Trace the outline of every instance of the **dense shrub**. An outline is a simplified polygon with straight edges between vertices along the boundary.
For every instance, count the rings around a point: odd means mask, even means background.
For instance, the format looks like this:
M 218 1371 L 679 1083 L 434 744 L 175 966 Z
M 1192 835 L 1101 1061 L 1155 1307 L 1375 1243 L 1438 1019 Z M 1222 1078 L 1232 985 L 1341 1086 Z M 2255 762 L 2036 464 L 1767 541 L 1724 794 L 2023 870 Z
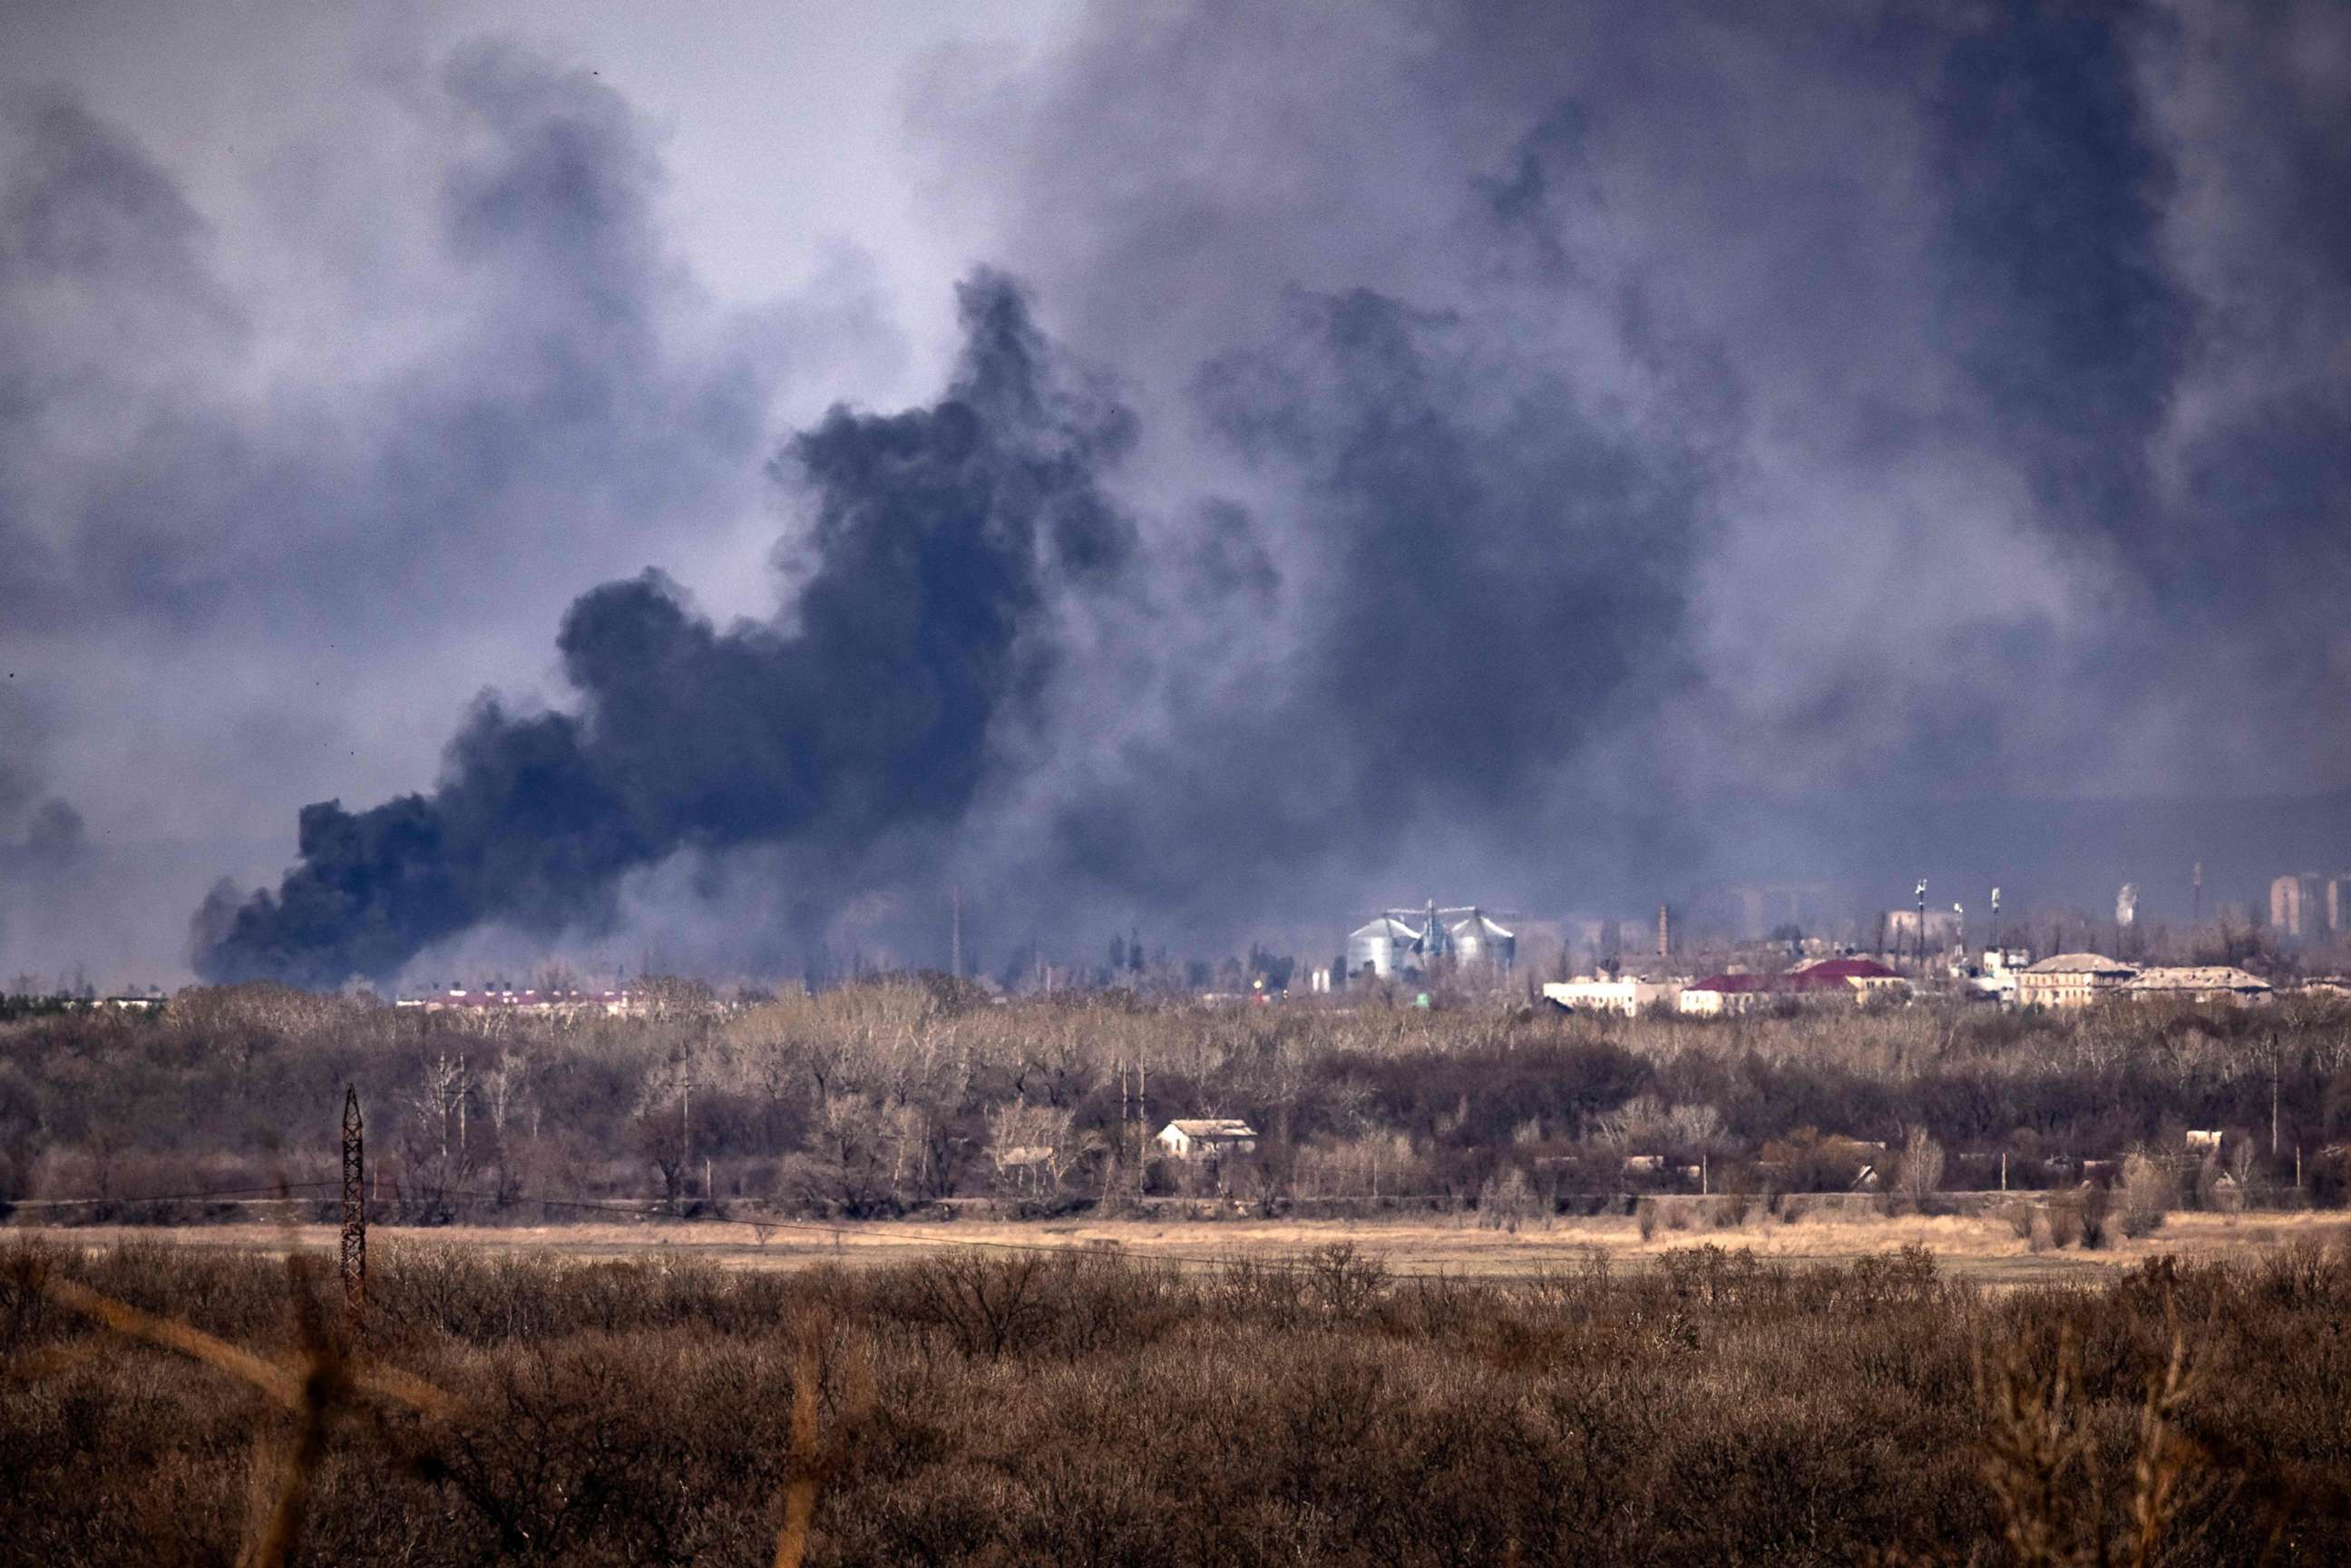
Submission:
M 2159 1228 L 2178 1200 L 2177 1185 L 2169 1173 L 2143 1152 L 2136 1150 L 2126 1158 L 2122 1174 L 2122 1212 L 2119 1222 L 2125 1234 L 2133 1239 L 2146 1237 Z

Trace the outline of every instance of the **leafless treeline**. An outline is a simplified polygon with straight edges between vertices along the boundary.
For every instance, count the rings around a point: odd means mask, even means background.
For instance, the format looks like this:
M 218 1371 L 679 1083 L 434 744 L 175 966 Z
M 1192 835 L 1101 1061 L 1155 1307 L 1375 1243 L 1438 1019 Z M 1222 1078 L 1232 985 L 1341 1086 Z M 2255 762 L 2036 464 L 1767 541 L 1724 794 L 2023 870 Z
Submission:
M 427 1013 L 262 987 L 183 992 L 160 1016 L 57 1015 L 0 1023 L 0 1198 L 136 1197 L 327 1176 L 343 1083 L 356 1082 L 368 1110 L 380 1197 L 420 1210 L 491 1209 L 528 1196 L 755 1204 L 861 1215 L 970 1196 L 1063 1207 L 1135 1191 L 1208 1190 L 1251 1203 L 1504 1200 L 1525 1214 L 1639 1191 L 1843 1191 L 1864 1172 L 1922 1202 L 1934 1189 L 2055 1186 L 2135 1152 L 2174 1164 L 2190 1129 L 2224 1134 L 2205 1173 L 2177 1173 L 2189 1202 L 2225 1172 L 2244 1200 L 2335 1201 L 2342 1186 L 2338 1145 L 2351 1136 L 2351 1008 L 2301 999 L 2247 1012 L 2118 1007 L 2057 1018 L 1915 1007 L 1715 1020 L 1583 1019 L 1528 1008 L 1207 1008 L 1099 992 L 1003 1004 L 935 979 L 883 981 L 729 1008 L 692 985 L 664 987 L 643 1018 Z M 1173 1116 L 1240 1116 L 1260 1132 L 1257 1149 L 1217 1168 L 1137 1157 L 1151 1133 Z

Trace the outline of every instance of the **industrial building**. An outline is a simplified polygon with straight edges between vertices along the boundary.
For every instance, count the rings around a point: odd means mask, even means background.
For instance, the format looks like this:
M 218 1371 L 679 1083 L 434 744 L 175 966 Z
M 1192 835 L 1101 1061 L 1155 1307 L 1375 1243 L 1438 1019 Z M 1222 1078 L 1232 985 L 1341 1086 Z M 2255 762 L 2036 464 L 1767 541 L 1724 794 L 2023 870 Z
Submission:
M 1458 963 L 1466 966 L 1485 966 L 1506 973 L 1514 967 L 1517 939 L 1515 934 L 1479 911 L 1475 905 L 1461 912 L 1463 917 L 1447 927 L 1451 953 Z
M 1515 967 L 1517 939 L 1513 932 L 1474 905 L 1439 908 L 1432 901 L 1420 911 L 1400 908 L 1386 910 L 1350 934 L 1347 944 L 1346 974 L 1387 978 L 1430 974 L 1439 961 L 1449 959 L 1458 967 L 1506 973 Z
M 1348 977 L 1369 976 L 1383 978 L 1395 977 L 1408 970 L 1417 973 L 1420 967 L 1421 931 L 1390 915 L 1382 915 L 1351 933 L 1347 946 L 1346 970 Z

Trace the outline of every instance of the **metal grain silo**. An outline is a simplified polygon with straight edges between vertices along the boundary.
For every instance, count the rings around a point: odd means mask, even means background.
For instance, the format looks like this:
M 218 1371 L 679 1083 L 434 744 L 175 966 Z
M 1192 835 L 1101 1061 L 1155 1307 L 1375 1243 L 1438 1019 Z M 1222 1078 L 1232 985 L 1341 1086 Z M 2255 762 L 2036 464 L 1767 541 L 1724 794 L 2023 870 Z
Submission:
M 1454 955 L 1463 967 L 1485 965 L 1506 972 L 1515 965 L 1515 935 L 1472 906 L 1464 917 L 1448 927 Z
M 1391 977 L 1405 969 L 1419 967 L 1417 947 L 1422 934 L 1406 923 L 1384 914 L 1352 932 L 1347 942 L 1347 973 L 1353 975 L 1368 971 L 1381 977 Z

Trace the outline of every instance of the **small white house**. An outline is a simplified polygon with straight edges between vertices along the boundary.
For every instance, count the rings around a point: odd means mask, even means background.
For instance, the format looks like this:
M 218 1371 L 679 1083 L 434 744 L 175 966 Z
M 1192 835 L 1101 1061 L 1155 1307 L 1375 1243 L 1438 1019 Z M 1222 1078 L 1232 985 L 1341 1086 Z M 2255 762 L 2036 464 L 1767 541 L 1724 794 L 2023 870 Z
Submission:
M 1182 1119 L 1172 1121 L 1156 1135 L 1155 1143 L 1169 1157 L 1188 1160 L 1252 1153 L 1259 1134 L 1247 1122 L 1236 1119 Z

